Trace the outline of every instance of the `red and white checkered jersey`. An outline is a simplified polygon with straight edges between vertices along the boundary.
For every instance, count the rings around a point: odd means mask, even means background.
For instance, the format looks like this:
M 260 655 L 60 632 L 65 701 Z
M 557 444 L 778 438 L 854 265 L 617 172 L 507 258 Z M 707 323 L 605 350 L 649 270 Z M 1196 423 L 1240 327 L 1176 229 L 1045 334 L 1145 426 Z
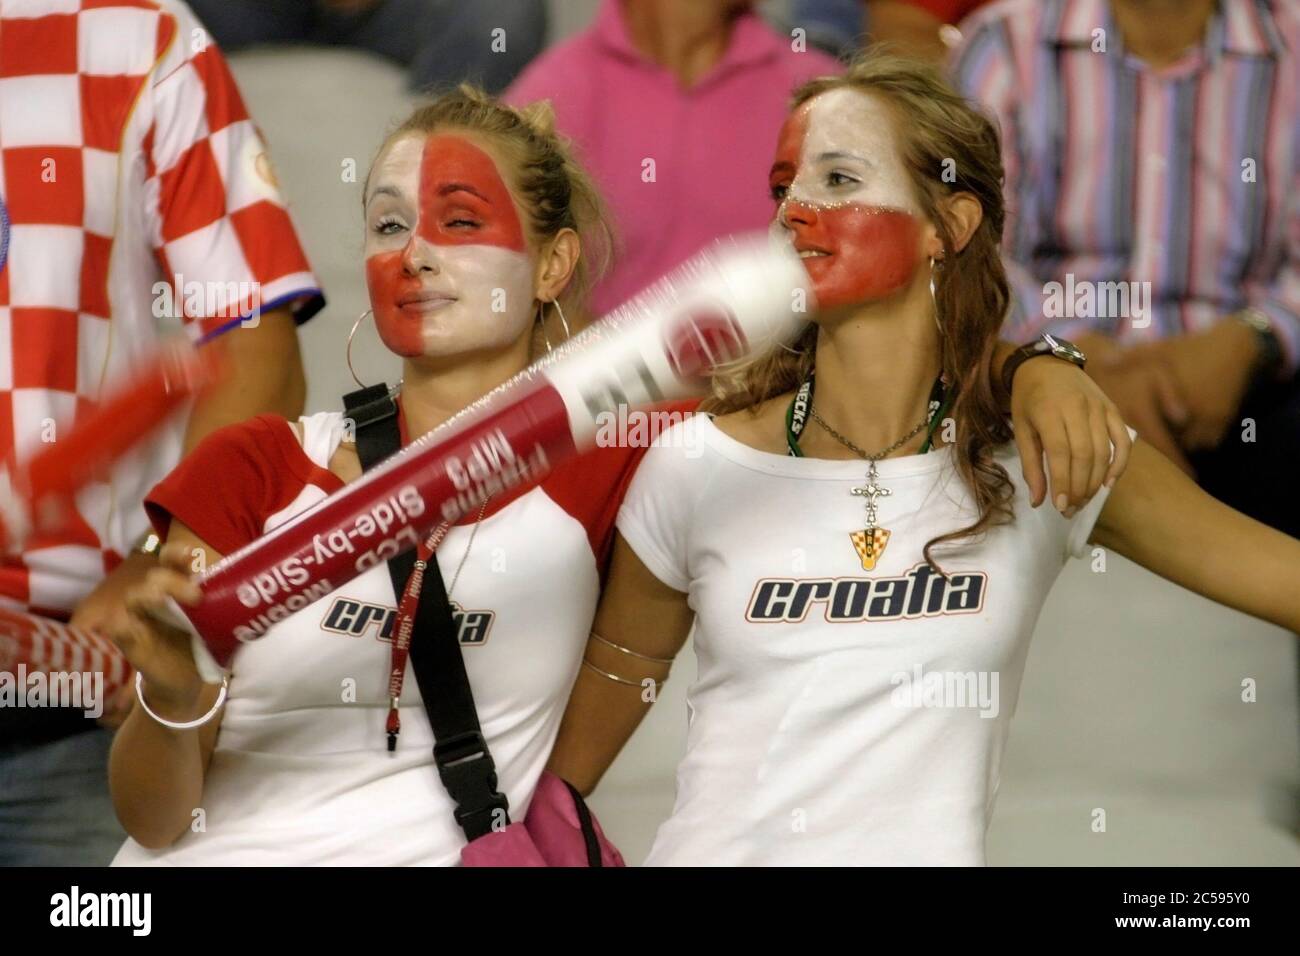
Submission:
M 293 304 L 301 321 L 321 308 L 322 298 L 276 184 L 266 152 L 223 57 L 188 8 L 174 0 L 0 0 L 0 453 L 24 457 L 66 429 L 155 348 L 168 329 L 183 326 L 192 339 L 237 327 L 252 310 Z M 30 539 L 22 555 L 0 563 L 0 599 L 52 615 L 64 614 L 116 565 L 148 524 L 140 504 L 145 492 L 179 460 L 184 415 L 77 497 L 78 519 L 66 533 Z

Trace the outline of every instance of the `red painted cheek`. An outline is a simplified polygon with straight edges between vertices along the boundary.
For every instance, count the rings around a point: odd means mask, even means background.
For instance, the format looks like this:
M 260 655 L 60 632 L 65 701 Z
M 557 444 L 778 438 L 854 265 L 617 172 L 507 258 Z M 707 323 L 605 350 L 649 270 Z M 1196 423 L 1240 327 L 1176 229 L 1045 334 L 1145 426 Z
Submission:
M 418 284 L 403 270 L 401 250 L 373 255 L 366 260 L 367 284 L 377 330 L 386 347 L 398 355 L 410 358 L 424 353 L 423 325 L 421 316 L 405 314 L 397 304 L 398 296 L 409 289 L 418 289 Z
M 920 226 L 914 217 L 902 211 L 870 207 L 849 207 L 819 211 L 817 229 L 807 231 L 805 242 L 832 253 L 829 257 L 807 259 L 804 263 L 813 282 L 818 301 L 823 306 L 842 306 L 879 299 L 901 290 L 910 282 L 918 264 L 917 248 Z

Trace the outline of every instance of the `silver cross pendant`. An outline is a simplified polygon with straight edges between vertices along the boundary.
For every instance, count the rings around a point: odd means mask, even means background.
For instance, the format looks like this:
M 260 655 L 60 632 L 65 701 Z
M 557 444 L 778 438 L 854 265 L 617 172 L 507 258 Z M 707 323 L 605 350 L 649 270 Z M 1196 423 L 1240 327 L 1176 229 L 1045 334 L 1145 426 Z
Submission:
M 877 527 L 877 498 L 890 496 L 892 492 L 879 484 L 876 462 L 872 460 L 869 465 L 866 485 L 851 489 L 852 495 L 866 498 L 866 529 L 869 533 Z

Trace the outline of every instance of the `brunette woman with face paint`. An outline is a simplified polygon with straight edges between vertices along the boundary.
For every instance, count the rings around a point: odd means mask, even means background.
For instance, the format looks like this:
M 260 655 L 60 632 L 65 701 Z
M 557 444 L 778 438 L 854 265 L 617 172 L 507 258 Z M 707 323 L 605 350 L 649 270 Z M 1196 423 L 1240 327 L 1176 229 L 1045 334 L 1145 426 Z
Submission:
M 199 681 L 185 638 L 150 617 L 165 596 L 195 600 L 188 576 L 196 552 L 210 563 L 290 519 L 361 473 L 339 412 L 324 412 L 292 423 L 266 416 L 215 435 L 149 496 L 147 508 L 168 543 L 164 561 L 113 633 L 141 675 L 143 701 L 119 733 L 112 760 L 112 789 L 118 813 L 131 836 L 116 862 L 181 864 L 282 863 L 450 864 L 465 842 L 431 758 L 432 734 L 414 680 L 405 679 L 400 696 L 401 740 L 392 754 L 385 745 L 395 594 L 386 568 L 373 569 L 295 615 L 235 656 L 227 697 Z M 365 184 L 366 272 L 375 324 L 386 346 L 404 359 L 399 401 L 403 437 L 425 433 L 525 367 L 538 353 L 578 328 L 582 294 L 605 240 L 597 195 L 551 131 L 544 108 L 521 114 L 464 89 L 417 112 L 388 138 Z M 492 500 L 449 532 L 434 556 L 450 593 L 478 715 L 514 819 L 522 818 L 549 753 L 588 638 L 619 503 L 642 449 L 604 448 L 557 469 L 532 491 Z M 1063 363 L 1035 362 L 1016 381 L 1016 398 L 1032 407 L 1021 419 L 1061 438 L 1075 408 L 1106 407 L 1086 377 Z M 1058 486 L 1088 496 L 1091 448 L 1084 448 L 1078 489 L 1071 486 L 1068 453 Z M 176 723 L 199 722 L 188 730 L 165 726 L 151 715 Z
M 843 77 L 815 81 L 798 90 L 772 166 L 773 228 L 805 256 L 821 309 L 794 350 L 777 350 L 717 377 L 707 411 L 662 436 L 641 463 L 619 514 L 612 567 L 587 653 L 594 666 L 632 683 L 662 680 L 693 624 L 700 672 L 689 694 L 689 729 L 673 813 L 659 831 L 647 862 L 660 865 L 853 864 L 982 864 L 1002 753 L 1035 620 L 1064 561 L 1092 544 L 1116 551 L 1191 590 L 1294 631 L 1300 628 L 1300 543 L 1214 501 L 1148 445 L 1136 444 L 1126 474 L 1072 516 L 1032 506 L 1007 420 L 997 407 L 984 367 L 1007 305 L 1008 287 L 998 251 L 1004 212 L 996 129 L 927 68 L 905 61 L 872 56 Z M 551 769 L 587 791 L 591 790 L 648 708 L 638 690 L 582 670 L 552 756 Z M 948 436 L 934 426 L 936 394 L 955 422 Z M 1106 426 L 1092 422 L 1094 440 L 1106 441 Z

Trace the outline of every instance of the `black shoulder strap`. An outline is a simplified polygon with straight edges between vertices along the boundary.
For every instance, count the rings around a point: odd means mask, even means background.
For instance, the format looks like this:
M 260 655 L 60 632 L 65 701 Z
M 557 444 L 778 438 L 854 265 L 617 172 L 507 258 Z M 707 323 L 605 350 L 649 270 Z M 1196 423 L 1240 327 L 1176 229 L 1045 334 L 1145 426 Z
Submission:
M 470 841 L 491 831 L 494 822 L 508 823 L 508 800 L 499 791 L 494 763 L 481 730 L 459 642 L 458 632 L 435 555 L 425 573 L 410 648 L 410 660 L 435 738 L 434 756 L 439 775 L 456 808 L 454 816 Z M 401 448 L 396 404 L 385 384 L 355 390 L 344 397 L 345 415 L 354 422 L 357 451 L 363 470 L 368 470 Z M 417 557 L 414 551 L 408 551 L 387 562 L 395 594 L 399 603 Z

